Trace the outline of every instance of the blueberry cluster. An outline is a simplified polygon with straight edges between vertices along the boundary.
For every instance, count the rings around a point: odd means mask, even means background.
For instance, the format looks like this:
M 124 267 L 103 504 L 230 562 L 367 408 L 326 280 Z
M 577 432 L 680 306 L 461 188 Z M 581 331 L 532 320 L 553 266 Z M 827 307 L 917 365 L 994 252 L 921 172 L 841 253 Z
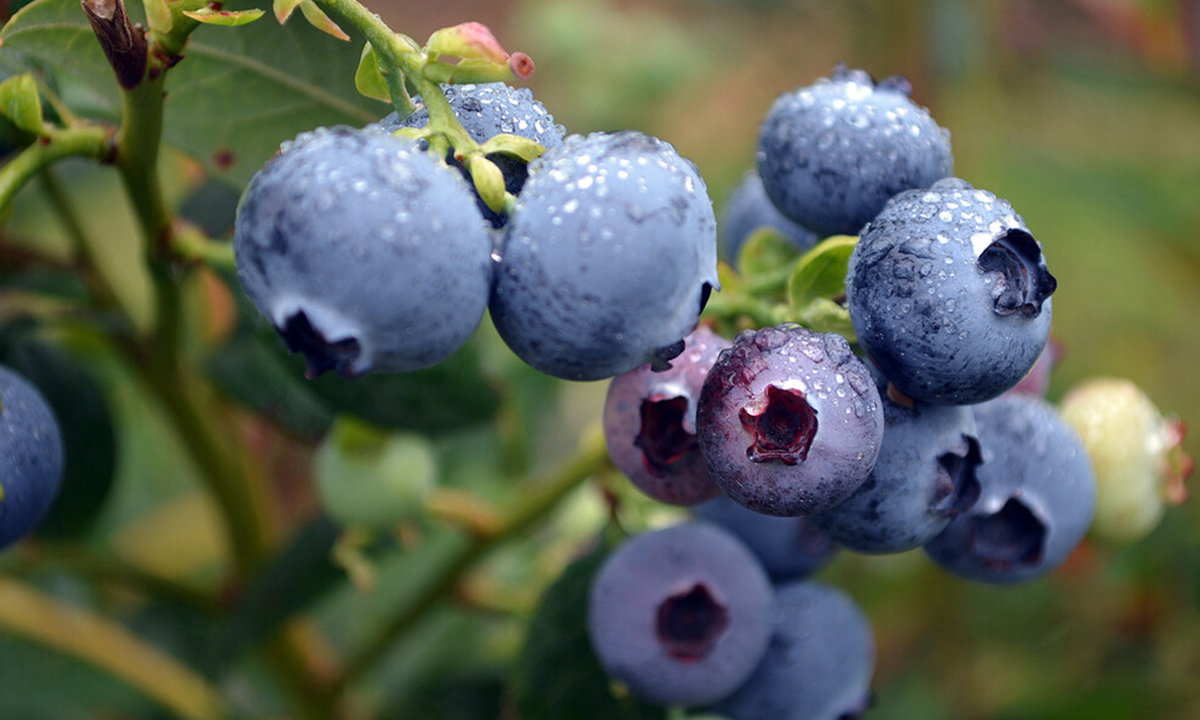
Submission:
M 923 548 L 936 564 L 967 579 L 1010 584 L 1038 578 L 1063 563 L 1088 532 L 1097 506 L 1096 480 L 1085 446 L 1043 398 L 1046 375 L 1030 373 L 1040 356 L 1046 368 L 1052 294 L 1056 286 L 1037 240 L 1008 202 L 953 176 L 949 134 L 909 99 L 909 86 L 899 77 L 876 83 L 862 71 L 839 68 L 832 77 L 780 97 L 760 126 L 757 173 L 747 174 L 726 206 L 721 231 L 728 259 L 767 227 L 799 256 L 789 288 L 788 321 L 744 329 L 757 318 L 729 311 L 740 331 L 730 343 L 705 325 L 691 334 L 669 372 L 655 373 L 649 364 L 613 379 L 604 413 L 612 462 L 655 500 L 694 508 L 699 521 L 638 537 L 618 549 L 595 583 L 589 617 L 593 643 L 607 672 L 648 702 L 704 707 L 733 720 L 858 717 L 869 699 L 874 645 L 864 616 L 843 593 L 807 580 L 839 548 L 876 555 Z M 724 547 L 735 539 L 773 583 L 771 640 L 763 650 L 760 627 L 740 627 Z M 843 333 L 808 328 L 805 288 L 849 238 L 818 242 L 837 233 L 860 235 L 842 257 L 846 276 L 824 281 L 823 311 L 844 316 Z M 652 623 L 667 616 L 679 638 Z M 688 654 L 673 650 L 680 637 L 689 639 Z M 610 589 L 617 577 L 624 587 L 621 599 Z M 742 579 L 739 592 L 762 585 Z M 745 675 L 750 652 L 758 669 Z M 710 324 L 731 323 L 718 314 Z
M 299 135 L 253 177 L 240 202 L 234 244 L 239 279 L 250 300 L 278 331 L 291 351 L 304 353 L 309 377 L 333 369 L 345 376 L 420 369 L 442 361 L 466 342 L 488 309 L 500 335 L 520 358 L 544 373 L 576 381 L 609 378 L 647 363 L 663 369 L 679 352 L 717 282 L 715 216 L 704 183 L 693 165 L 662 140 L 634 132 L 568 137 L 530 93 L 497 83 L 444 88 L 459 127 L 435 128 L 424 104 L 403 120 L 395 115 L 365 129 L 325 128 Z M 507 198 L 498 212 L 481 191 L 491 171 L 498 172 Z M 531 143 L 542 145 L 544 153 L 526 164 L 520 151 Z M 450 145 L 444 158 L 427 151 Z M 504 138 L 522 139 L 506 151 Z

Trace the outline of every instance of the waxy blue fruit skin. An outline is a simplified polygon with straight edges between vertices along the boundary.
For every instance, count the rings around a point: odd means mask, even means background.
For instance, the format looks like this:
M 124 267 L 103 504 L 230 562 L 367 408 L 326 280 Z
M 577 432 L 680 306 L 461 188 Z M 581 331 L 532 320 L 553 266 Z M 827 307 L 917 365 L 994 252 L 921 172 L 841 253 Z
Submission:
M 449 356 L 467 341 L 485 312 L 492 276 L 492 239 L 461 176 L 416 147 L 416 142 L 375 131 L 336 127 L 301 134 L 252 178 L 239 206 L 234 241 L 238 275 L 244 290 L 261 313 L 276 326 L 292 351 L 305 353 L 310 377 L 333 368 L 347 377 L 373 371 L 410 371 L 430 366 Z
M 705 185 L 694 166 L 666 142 L 637 132 L 568 137 L 561 149 L 550 151 L 530 164 L 530 176 L 508 223 L 490 306 L 492 320 L 503 339 L 522 360 L 544 373 L 570 380 L 595 380 L 615 376 L 649 362 L 661 370 L 681 351 L 683 338 L 694 329 L 710 291 L 718 288 L 714 213 Z
M 588 603 L 588 634 L 601 665 L 609 676 L 626 684 L 633 695 L 657 705 L 706 706 L 727 696 L 745 681 L 764 655 L 770 635 L 775 596 L 766 574 L 748 549 L 731 534 L 709 523 L 693 522 L 643 534 L 625 542 L 604 563 L 593 582 Z
M 769 197 L 785 216 L 822 236 L 842 234 L 855 235 L 900 191 L 926 187 L 954 171 L 948 131 L 938 125 L 925 109 L 911 102 L 909 82 L 898 76 L 875 83 L 866 72 L 839 67 L 829 78 L 779 96 L 760 126 L 757 154 L 758 169 Z
M 741 181 L 728 197 L 722 208 L 718 224 L 720 257 L 731 264 L 736 264 L 738 254 L 746 240 L 760 228 L 767 227 L 777 231 L 801 252 L 814 246 L 819 239 L 815 233 L 799 225 L 780 213 L 767 196 L 761 178 L 755 170 L 746 173 Z
M 696 438 L 695 419 L 698 398 L 705 379 L 721 350 L 732 344 L 703 325 L 686 338 L 684 351 L 672 361 L 671 369 L 656 372 L 647 364 L 612 379 L 606 397 L 603 418 L 607 447 L 614 464 L 642 491 L 659 501 L 682 506 L 696 505 L 719 495 L 722 491 L 710 477 Z
M 777 583 L 802 579 L 814 573 L 826 564 L 838 550 L 838 546 L 806 516 L 776 517 L 755 512 L 721 494 L 709 501 L 695 507 L 694 512 L 698 518 L 722 527 L 742 540 L 761 562 L 773 582 Z
M 1084 538 L 1094 518 L 1097 498 L 1096 480 L 1090 458 L 1078 436 L 1046 401 L 1030 395 L 1009 394 L 973 408 L 983 460 L 976 472 L 981 494 L 973 507 L 950 522 L 942 533 L 924 547 L 928 554 L 942 567 L 965 578 L 992 583 L 1021 583 L 1044 575 L 1064 562 Z
M 749 680 L 732 695 L 712 708 L 714 712 L 731 720 L 850 720 L 860 717 L 871 702 L 870 686 L 875 662 L 875 644 L 870 622 L 855 602 L 841 590 L 815 582 L 797 582 L 777 587 L 774 629 L 767 653 Z
M 502 82 L 481 84 L 443 85 L 442 89 L 457 118 L 474 141 L 481 144 L 499 134 L 512 134 L 533 140 L 547 150 L 559 147 L 566 132 L 540 102 L 535 99 L 528 88 L 514 88 Z M 527 165 L 520 159 L 501 153 L 493 153 L 488 156 L 503 172 L 507 192 L 515 196 L 519 194 L 528 176 Z M 413 112 L 402 120 L 395 111 L 376 124 L 389 133 L 401 128 L 424 128 L 429 122 L 429 110 L 417 95 L 413 99 L 416 106 Z M 507 220 L 507 214 L 492 211 L 475 192 L 477 208 L 494 229 L 502 227 Z M 465 169 L 459 166 L 465 177 L 469 177 Z M 457 166 L 452 156 L 446 159 Z
M 776 516 L 809 515 L 825 511 L 849 497 L 870 473 L 881 445 L 884 423 L 879 393 L 867 368 L 851 351 L 845 338 L 835 333 L 817 333 L 793 324 L 742 332 L 712 368 L 702 390 L 697 418 L 699 441 L 711 475 L 729 497 L 755 511 Z
M 981 460 L 973 413 L 969 407 L 917 404 L 910 408 L 897 404 L 885 396 L 883 402 L 885 425 L 882 444 L 872 472 L 854 494 L 832 509 L 811 517 L 812 522 L 835 541 L 851 550 L 866 553 L 896 553 L 920 547 L 936 537 L 952 519 L 971 507 L 980 493 L 974 471 Z
M 1033 366 L 1048 341 L 1051 319 L 1050 296 L 1057 287 L 1037 242 L 1008 202 L 958 179 L 944 179 L 927 190 L 905 192 L 894 198 L 864 230 L 851 256 L 846 281 L 847 308 L 859 343 L 884 376 L 902 393 L 918 401 L 936 404 L 975 404 L 994 398 L 1017 384 Z
M 35 529 L 48 512 L 59 490 L 64 466 L 63 445 L 57 421 L 43 396 L 24 378 L 6 367 L 0 365 L 0 551 Z

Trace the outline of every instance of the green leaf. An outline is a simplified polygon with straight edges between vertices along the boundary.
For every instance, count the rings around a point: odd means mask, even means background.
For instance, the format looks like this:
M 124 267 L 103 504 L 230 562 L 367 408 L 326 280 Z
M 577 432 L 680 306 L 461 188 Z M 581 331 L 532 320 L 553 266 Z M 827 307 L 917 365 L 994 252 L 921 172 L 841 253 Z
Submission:
M 355 76 L 355 85 L 358 91 L 364 96 L 378 100 L 387 101 L 391 100 L 387 82 L 379 67 L 378 59 L 373 47 L 369 43 L 364 46 L 358 67 Z
M 216 10 L 209 8 L 203 8 L 196 11 L 183 11 L 183 14 L 204 24 L 232 27 L 241 26 L 257 20 L 264 15 L 265 11 L 258 9 L 235 11 Z
M 0 113 L 12 121 L 17 128 L 32 134 L 40 135 L 44 132 L 41 102 L 38 93 L 36 82 L 31 74 L 27 73 L 7 79 L 0 85 Z
M 192 34 L 183 59 L 168 72 L 164 124 L 164 141 L 199 160 L 214 177 L 240 188 L 278 149 L 281 142 L 316 127 L 342 124 L 360 126 L 380 119 L 377 101 L 361 96 L 350 81 L 360 60 L 359 45 L 336 42 L 304 23 L 251 23 L 234 32 L 202 25 Z M 76 0 L 36 0 L 13 17 L 0 33 L 0 63 L 30 69 L 37 64 L 52 76 L 63 75 L 90 92 L 85 100 L 67 99 L 70 108 L 86 117 L 112 119 L 119 114 L 120 101 L 115 78 Z M 131 20 L 142 20 L 140 3 L 129 4 Z
M 514 157 L 527 163 L 538 157 L 545 152 L 545 148 L 533 140 L 512 134 L 503 133 L 494 136 L 481 145 L 480 151 L 485 155 L 500 153 Z
M 851 343 L 855 343 L 857 339 L 847 309 L 830 299 L 826 298 L 815 298 L 798 313 L 793 313 L 793 319 L 809 329 L 819 332 L 835 332 L 842 335 Z
M 294 11 L 304 0 L 273 0 L 273 13 L 280 24 L 285 23 Z
M 112 412 L 107 399 L 86 367 L 56 346 L 38 337 L 33 328 L 11 328 L 0 336 L 0 361 L 23 375 L 38 388 L 55 414 L 61 432 L 66 460 L 59 494 L 49 513 L 37 531 L 40 536 L 61 538 L 82 536 L 91 530 L 113 487 L 116 465 L 116 442 Z
M 777 230 L 769 227 L 763 227 L 754 232 L 745 242 L 739 252 L 736 266 L 740 271 L 748 291 L 759 296 L 781 294 L 785 286 L 788 274 L 799 256 L 797 248 Z
M 79 3 L 71 0 L 36 0 L 16 13 L 0 31 L 0 53 L 6 64 L 31 70 L 37 68 L 46 70 L 52 77 L 61 74 L 68 76 L 94 93 L 92 106 L 84 108 L 72 106 L 72 110 L 88 109 L 94 118 L 97 106 L 104 111 L 106 119 L 117 116 L 120 100 L 119 91 L 114 74 Z M 142 20 L 140 2 L 127 7 L 133 22 Z
M 547 589 L 529 626 L 526 642 L 515 668 L 515 696 L 518 716 L 525 720 L 660 720 L 665 717 L 665 711 L 628 698 L 616 698 L 611 691 L 609 680 L 594 655 L 586 629 L 587 598 L 593 578 L 607 556 L 605 548 L 601 546 L 570 564 L 556 582 Z
M 316 438 L 322 435 L 333 422 L 334 414 L 323 400 L 317 397 L 294 363 L 278 346 L 282 342 L 276 337 L 261 337 L 251 332 L 240 332 L 210 356 L 207 365 L 208 373 L 223 391 L 237 401 L 257 412 L 276 421 L 284 428 L 305 438 Z
M 452 432 L 490 420 L 499 408 L 499 394 L 483 376 L 477 352 L 468 344 L 447 359 L 430 368 L 408 373 L 374 373 L 355 378 L 345 378 L 332 374 L 327 374 L 311 382 L 312 390 L 335 412 L 346 412 L 385 428 L 406 429 L 429 433 Z
M 839 297 L 845 294 L 845 281 L 850 257 L 858 238 L 851 236 L 834 236 L 823 241 L 803 255 L 797 264 L 788 282 L 788 295 L 793 311 L 802 313 L 808 304 L 820 298 L 830 299 Z
M 344 41 L 349 41 L 350 37 L 311 0 L 302 0 L 299 6 L 303 15 L 310 25 L 322 32 Z
M 143 0 L 143 4 L 147 17 L 148 24 L 151 31 L 164 34 L 169 33 L 173 29 L 174 19 L 167 0 Z

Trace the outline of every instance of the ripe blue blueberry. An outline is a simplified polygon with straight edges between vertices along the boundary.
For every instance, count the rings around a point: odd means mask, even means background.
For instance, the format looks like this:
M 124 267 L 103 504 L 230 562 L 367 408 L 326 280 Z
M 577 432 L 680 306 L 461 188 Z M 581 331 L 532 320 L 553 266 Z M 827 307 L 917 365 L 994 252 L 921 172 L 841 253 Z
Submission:
M 647 533 L 627 541 L 607 559 L 594 580 L 588 603 L 588 633 L 599 661 L 608 675 L 626 684 L 633 695 L 653 704 L 695 706 L 711 704 L 732 693 L 750 675 L 765 653 L 770 634 L 774 594 L 766 575 L 747 547 L 727 532 L 707 523 L 694 522 Z
M 548 150 L 561 146 L 565 131 L 527 88 L 514 88 L 502 82 L 481 84 L 443 85 L 442 89 L 457 118 L 474 141 L 481 144 L 499 134 L 513 134 L 533 140 Z M 515 196 L 519 194 L 528 176 L 526 163 L 505 153 L 492 153 L 487 158 L 498 165 L 504 176 L 507 192 Z M 402 128 L 424 128 L 429 122 L 429 110 L 416 95 L 414 111 L 402 120 L 395 111 L 379 121 L 378 126 L 387 133 Z M 494 228 L 501 228 L 508 216 L 491 210 L 476 193 L 477 208 Z M 469 180 L 467 173 L 450 155 L 447 160 L 458 167 Z
M 1092 463 L 1080 439 L 1047 402 L 1034 396 L 1010 394 L 973 408 L 983 461 L 976 470 L 981 495 L 973 507 L 952 520 L 942 533 L 924 547 L 929 555 L 950 572 L 974 580 L 997 583 L 1019 583 L 1042 576 L 1064 562 L 1086 535 L 1096 510 L 1097 486 Z
M 0 550 L 33 530 L 47 514 L 59 490 L 64 462 L 62 441 L 57 421 L 45 399 L 28 381 L 8 368 L 0 365 Z
M 972 410 L 968 407 L 918 404 L 911 407 L 903 406 L 883 397 L 885 428 L 879 454 L 871 474 L 847 500 L 822 514 L 812 516 L 812 521 L 835 541 L 852 550 L 867 553 L 893 553 L 920 547 L 938 535 L 952 519 L 973 505 L 980 492 L 974 471 L 981 460 Z
M 881 445 L 884 423 L 879 393 L 866 367 L 851 351 L 845 338 L 834 333 L 816 333 L 793 324 L 742 333 L 712 368 L 701 394 L 697 422 L 700 443 L 712 477 L 732 499 L 759 513 L 782 516 L 820 513 L 848 498 L 870 473 Z
M 607 393 L 603 416 L 607 446 L 613 462 L 636 486 L 655 499 L 671 504 L 688 506 L 703 502 L 720 494 L 720 489 L 710 478 L 696 438 L 695 421 L 697 401 L 705 379 L 720 351 L 730 346 L 730 342 L 718 336 L 705 326 L 701 326 L 685 339 L 685 349 L 668 370 L 656 372 L 646 364 L 613 379 Z
M 550 375 L 570 380 L 595 380 L 617 375 L 649 362 L 660 370 L 683 349 L 683 338 L 694 329 L 710 291 L 719 287 L 716 266 L 715 219 L 705 185 L 694 166 L 665 142 L 638 132 L 569 137 L 561 148 L 548 152 L 530 164 L 530 176 L 509 222 L 490 305 L 494 325 L 510 348 L 529 365 Z
M 778 517 L 761 514 L 749 509 L 722 494 L 711 500 L 695 507 L 695 513 L 698 518 L 722 527 L 736 536 L 757 556 L 774 583 L 801 579 L 814 573 L 828 562 L 837 551 L 837 545 L 806 516 Z
M 732 264 L 736 263 L 739 252 L 746 239 L 759 229 L 765 227 L 774 229 L 801 251 L 807 250 L 815 245 L 818 239 L 816 234 L 792 221 L 781 213 L 767 196 L 761 178 L 756 171 L 749 171 L 726 200 L 718 223 L 720 252 L 722 259 Z
M 731 720 L 849 720 L 860 717 L 871 702 L 870 685 L 874 670 L 875 654 L 873 633 L 865 614 L 850 597 L 838 589 L 812 582 L 796 582 L 777 587 L 774 629 L 767 653 L 749 680 L 732 695 L 712 708 L 716 713 Z
M 492 240 L 462 178 L 409 141 L 380 132 L 337 127 L 301 134 L 253 177 L 239 205 L 234 242 L 239 280 L 253 303 L 281 334 L 291 351 L 304 353 L 310 378 L 332 368 L 350 377 L 372 371 L 408 371 L 430 366 L 450 355 L 468 339 L 485 312 L 492 274 Z
M 908 81 L 897 76 L 876 84 L 866 72 L 840 67 L 828 78 L 779 96 L 761 124 L 757 152 L 758 166 L 767 194 L 785 216 L 823 236 L 840 234 L 857 235 L 863 226 L 880 211 L 891 197 L 904 190 L 927 187 L 937 180 L 952 174 L 953 164 L 948 131 L 938 126 L 926 110 L 911 101 Z
M 957 179 L 944 179 L 927 190 L 908 191 L 898 196 L 866 227 L 850 259 L 846 282 L 847 308 L 860 344 L 882 373 L 902 393 L 916 400 L 937 404 L 974 404 L 996 397 L 1018 383 L 1032 367 L 1048 341 L 1051 318 L 1050 296 L 1057 287 L 1037 242 L 1008 202 Z

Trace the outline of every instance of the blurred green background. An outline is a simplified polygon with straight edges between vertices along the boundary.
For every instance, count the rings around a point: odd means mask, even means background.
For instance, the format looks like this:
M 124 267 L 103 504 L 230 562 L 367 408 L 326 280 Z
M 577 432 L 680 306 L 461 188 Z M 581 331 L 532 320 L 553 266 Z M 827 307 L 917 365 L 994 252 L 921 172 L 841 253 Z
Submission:
M 662 137 L 697 163 L 717 208 L 754 160 L 757 125 L 777 94 L 814 81 L 843 61 L 882 77 L 900 73 L 911 79 L 915 96 L 952 135 L 958 175 L 1011 201 L 1041 243 L 1058 282 L 1053 331 L 1066 350 L 1050 389 L 1056 399 L 1080 379 L 1102 374 L 1131 377 L 1168 413 L 1200 425 L 1200 222 L 1200 0 L 1070 0 L 963 2 L 948 0 L 741 1 L 488 0 L 417 2 L 367 2 L 394 28 L 421 40 L 438 28 L 474 19 L 488 24 L 508 50 L 528 52 L 539 66 L 527 85 L 570 132 L 634 128 Z M 844 587 L 866 608 L 878 635 L 875 720 L 1200 719 L 1200 500 L 1172 509 L 1153 536 L 1127 549 L 1087 546 L 1049 578 L 1016 589 L 975 585 L 949 577 L 916 552 L 874 559 L 842 553 L 818 578 Z M 582 489 L 533 539 L 493 556 L 465 588 L 487 596 L 491 615 L 444 607 L 392 652 L 363 694 L 378 708 L 404 698 L 404 711 L 383 717 L 478 718 L 468 710 L 474 687 L 488 704 L 498 695 L 496 665 L 514 655 L 539 592 L 607 519 L 595 486 Z M 116 489 L 88 540 L 150 571 L 206 584 L 225 556 L 211 507 L 155 406 L 116 363 L 96 360 L 120 424 Z M 145 701 L 101 673 L 23 640 L 0 636 L 0 719 L 158 717 Z M 555 415 L 515 452 L 486 430 L 438 440 L 445 456 L 455 458 L 444 480 L 496 500 L 509 489 L 494 467 L 510 454 L 531 453 L 539 470 L 564 456 L 582 427 L 598 421 L 606 383 L 563 384 L 523 371 L 509 379 Z M 229 630 L 176 608 L 148 607 L 124 592 L 99 592 L 75 575 L 50 569 L 34 573 L 41 588 L 58 598 L 120 617 L 142 637 L 201 668 L 216 662 L 198 650 Z M 381 565 L 379 594 L 364 597 L 343 582 L 313 605 L 311 615 L 335 645 L 370 636 L 421 563 L 397 552 Z M 312 441 L 274 435 L 249 422 L 234 428 L 275 470 L 276 489 L 295 520 L 315 511 L 307 468 Z M 100 169 L 72 163 L 61 174 L 88 191 L 75 196 L 88 206 L 122 206 L 119 184 Z M 247 705 L 273 706 L 252 681 L 267 673 L 247 658 L 224 689 Z M 19 199 L 13 233 L 50 225 L 35 196 Z M 127 238 L 115 265 L 137 265 L 128 219 L 104 218 L 104 233 Z M 490 373 L 516 364 L 485 327 L 479 344 Z M 632 498 L 646 525 L 679 516 Z M 138 274 L 121 288 L 135 300 L 149 291 Z M 430 690 L 444 701 L 413 714 Z M 13 552 L 0 565 L 30 571 Z M 1195 435 L 1184 446 L 1200 456 Z M 477 673 L 482 682 L 451 683 Z

